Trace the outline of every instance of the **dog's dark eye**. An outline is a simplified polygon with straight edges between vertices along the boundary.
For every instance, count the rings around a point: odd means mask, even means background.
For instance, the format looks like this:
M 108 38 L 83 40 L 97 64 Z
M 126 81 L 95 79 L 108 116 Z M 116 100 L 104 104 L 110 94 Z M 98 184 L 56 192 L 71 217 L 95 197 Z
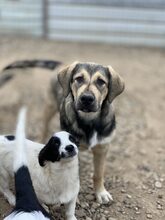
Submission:
M 53 143 L 52 144 L 57 147 L 59 147 L 61 143 L 58 137 L 54 137 L 53 139 Z
M 71 135 L 70 134 L 69 139 L 71 142 L 77 144 L 75 145 L 79 145 L 78 140 L 74 137 Z
M 106 84 L 106 83 L 103 79 L 99 78 L 97 80 L 97 84 L 100 86 L 102 86 Z
M 83 76 L 79 76 L 75 78 L 75 81 L 79 84 L 83 83 L 84 81 L 84 77 Z
M 56 142 L 54 143 L 57 148 L 60 144 L 59 142 L 58 142 Z

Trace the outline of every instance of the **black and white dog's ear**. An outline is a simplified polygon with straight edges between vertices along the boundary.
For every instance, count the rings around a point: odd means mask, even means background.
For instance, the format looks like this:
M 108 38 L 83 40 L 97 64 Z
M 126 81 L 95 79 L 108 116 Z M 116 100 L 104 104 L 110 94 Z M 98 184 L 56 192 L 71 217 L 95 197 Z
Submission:
M 46 144 L 40 152 L 38 158 L 40 166 L 45 166 L 45 163 L 46 161 L 55 162 L 60 160 L 60 156 L 59 149 L 61 142 L 60 144 L 60 139 L 56 137 L 51 137 L 47 144 Z

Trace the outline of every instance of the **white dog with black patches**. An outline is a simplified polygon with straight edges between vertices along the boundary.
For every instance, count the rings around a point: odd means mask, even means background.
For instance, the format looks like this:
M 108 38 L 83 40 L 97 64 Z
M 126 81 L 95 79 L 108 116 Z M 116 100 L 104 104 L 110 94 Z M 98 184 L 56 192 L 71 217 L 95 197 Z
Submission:
M 46 145 L 38 143 L 25 139 L 25 144 L 28 168 L 30 173 L 35 191 L 40 203 L 43 204 L 52 205 L 58 203 L 64 204 L 66 209 L 65 212 L 67 220 L 76 220 L 75 213 L 75 209 L 77 196 L 79 191 L 79 177 L 78 154 L 78 149 L 74 137 L 68 133 L 64 131 L 54 134 L 50 139 Z M 9 135 L 7 136 L 0 136 L 0 191 L 5 197 L 11 205 L 15 205 L 15 197 L 12 192 L 9 188 L 9 182 L 10 178 L 14 175 L 13 167 L 14 153 L 14 149 L 17 143 L 14 136 Z M 19 158 L 19 152 L 16 152 L 16 153 Z
M 52 219 L 49 214 L 40 204 L 35 193 L 33 186 L 28 168 L 27 157 L 26 159 L 25 140 L 25 115 L 26 111 L 24 107 L 20 112 L 17 125 L 16 134 L 16 143 L 13 154 L 14 154 L 14 158 L 13 167 L 15 180 L 16 202 L 16 204 L 13 210 L 4 220 L 38 220 L 36 219 L 44 220 L 48 220 Z

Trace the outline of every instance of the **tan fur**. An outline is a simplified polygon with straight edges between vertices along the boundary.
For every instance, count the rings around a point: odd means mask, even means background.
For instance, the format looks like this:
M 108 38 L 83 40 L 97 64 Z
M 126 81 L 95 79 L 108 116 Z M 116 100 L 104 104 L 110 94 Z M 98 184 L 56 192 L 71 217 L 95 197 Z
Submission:
M 107 145 L 98 145 L 96 146 L 92 149 L 94 156 L 93 160 L 94 164 L 94 187 L 96 191 L 102 191 L 104 188 L 104 181 L 105 165 L 105 159 L 107 155 L 108 151 L 108 147 L 110 146 Z
M 72 127 L 79 135 L 83 135 L 83 131 L 78 125 L 78 123 L 73 111 L 71 103 L 72 103 L 74 99 L 74 103 L 77 103 L 82 94 L 88 91 L 95 95 L 96 108 L 99 109 L 95 112 L 85 112 L 81 111 L 77 114 L 91 124 L 90 121 L 98 117 L 100 114 L 102 104 L 106 99 L 110 106 L 114 98 L 120 94 L 124 89 L 124 84 L 123 80 L 119 74 L 110 66 L 102 68 L 109 70 L 109 77 L 105 73 L 101 71 L 97 71 L 91 74 L 85 68 L 81 68 L 81 72 L 77 71 L 73 76 L 73 71 L 79 62 L 75 62 L 69 66 L 63 68 L 58 74 L 58 82 L 54 83 L 54 87 L 56 87 L 58 91 L 55 95 L 60 94 L 60 96 L 56 97 L 56 101 L 60 100 L 58 104 L 60 106 L 63 99 L 66 100 L 65 104 L 64 109 L 60 109 L 60 113 L 63 117 L 67 116 L 68 120 L 72 122 Z M 104 144 L 98 143 L 92 150 L 94 157 L 94 179 L 94 187 L 98 201 L 101 203 L 106 203 L 113 199 L 110 194 L 106 190 L 104 186 L 104 181 L 105 163 L 108 150 L 110 144 Z M 111 105 L 109 115 L 105 115 L 104 120 L 107 121 L 111 119 L 114 115 L 112 106 Z M 85 142 L 81 141 L 80 145 L 84 148 L 88 148 Z M 98 83 L 99 79 L 103 80 L 103 83 L 100 87 Z M 83 78 L 82 83 L 78 83 L 79 77 Z M 92 63 L 87 63 L 89 66 L 96 65 Z M 52 117 L 47 116 L 47 120 Z M 49 119 L 47 122 L 46 129 L 49 122 Z M 110 77 L 111 82 L 112 83 L 108 82 Z M 50 106 L 50 115 L 52 108 Z
M 112 83 L 111 94 L 109 96 L 109 102 L 112 102 L 115 97 L 121 93 L 122 93 L 125 87 L 124 81 L 120 75 L 110 66 L 108 66 L 108 68 L 111 74 L 112 78 Z
M 64 96 L 67 96 L 69 92 L 69 89 L 70 79 L 72 71 L 78 62 L 77 61 L 68 66 L 64 68 L 60 71 L 60 74 L 58 74 L 58 78 L 59 82 L 60 83 L 62 87 L 64 92 Z
M 74 100 L 77 101 L 82 94 L 86 91 L 89 91 L 93 93 L 94 94 L 97 101 L 97 105 L 99 106 L 101 105 L 103 101 L 106 97 L 108 93 L 109 88 L 108 87 L 108 79 L 104 76 L 103 76 L 101 72 L 97 72 L 93 75 L 90 77 L 89 73 L 85 70 L 82 69 L 81 73 L 76 73 L 73 77 L 73 82 L 71 85 L 71 90 L 74 97 Z M 101 80 L 105 81 L 105 85 L 101 86 L 103 87 L 101 91 L 97 88 L 96 83 L 98 79 L 103 79 Z M 84 83 L 80 86 L 76 83 L 76 79 L 79 77 L 83 77 L 84 81 Z

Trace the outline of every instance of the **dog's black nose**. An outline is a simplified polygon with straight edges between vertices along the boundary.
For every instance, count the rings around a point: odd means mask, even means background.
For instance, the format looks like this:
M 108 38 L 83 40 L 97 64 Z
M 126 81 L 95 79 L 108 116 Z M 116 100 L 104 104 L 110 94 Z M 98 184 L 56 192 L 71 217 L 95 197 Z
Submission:
M 86 105 L 90 105 L 93 104 L 93 103 L 95 99 L 94 95 L 91 93 L 85 93 L 87 94 L 83 94 L 81 97 L 81 100 L 82 104 Z
M 67 145 L 65 148 L 65 150 L 69 152 L 70 153 L 74 151 L 74 146 L 72 145 Z

